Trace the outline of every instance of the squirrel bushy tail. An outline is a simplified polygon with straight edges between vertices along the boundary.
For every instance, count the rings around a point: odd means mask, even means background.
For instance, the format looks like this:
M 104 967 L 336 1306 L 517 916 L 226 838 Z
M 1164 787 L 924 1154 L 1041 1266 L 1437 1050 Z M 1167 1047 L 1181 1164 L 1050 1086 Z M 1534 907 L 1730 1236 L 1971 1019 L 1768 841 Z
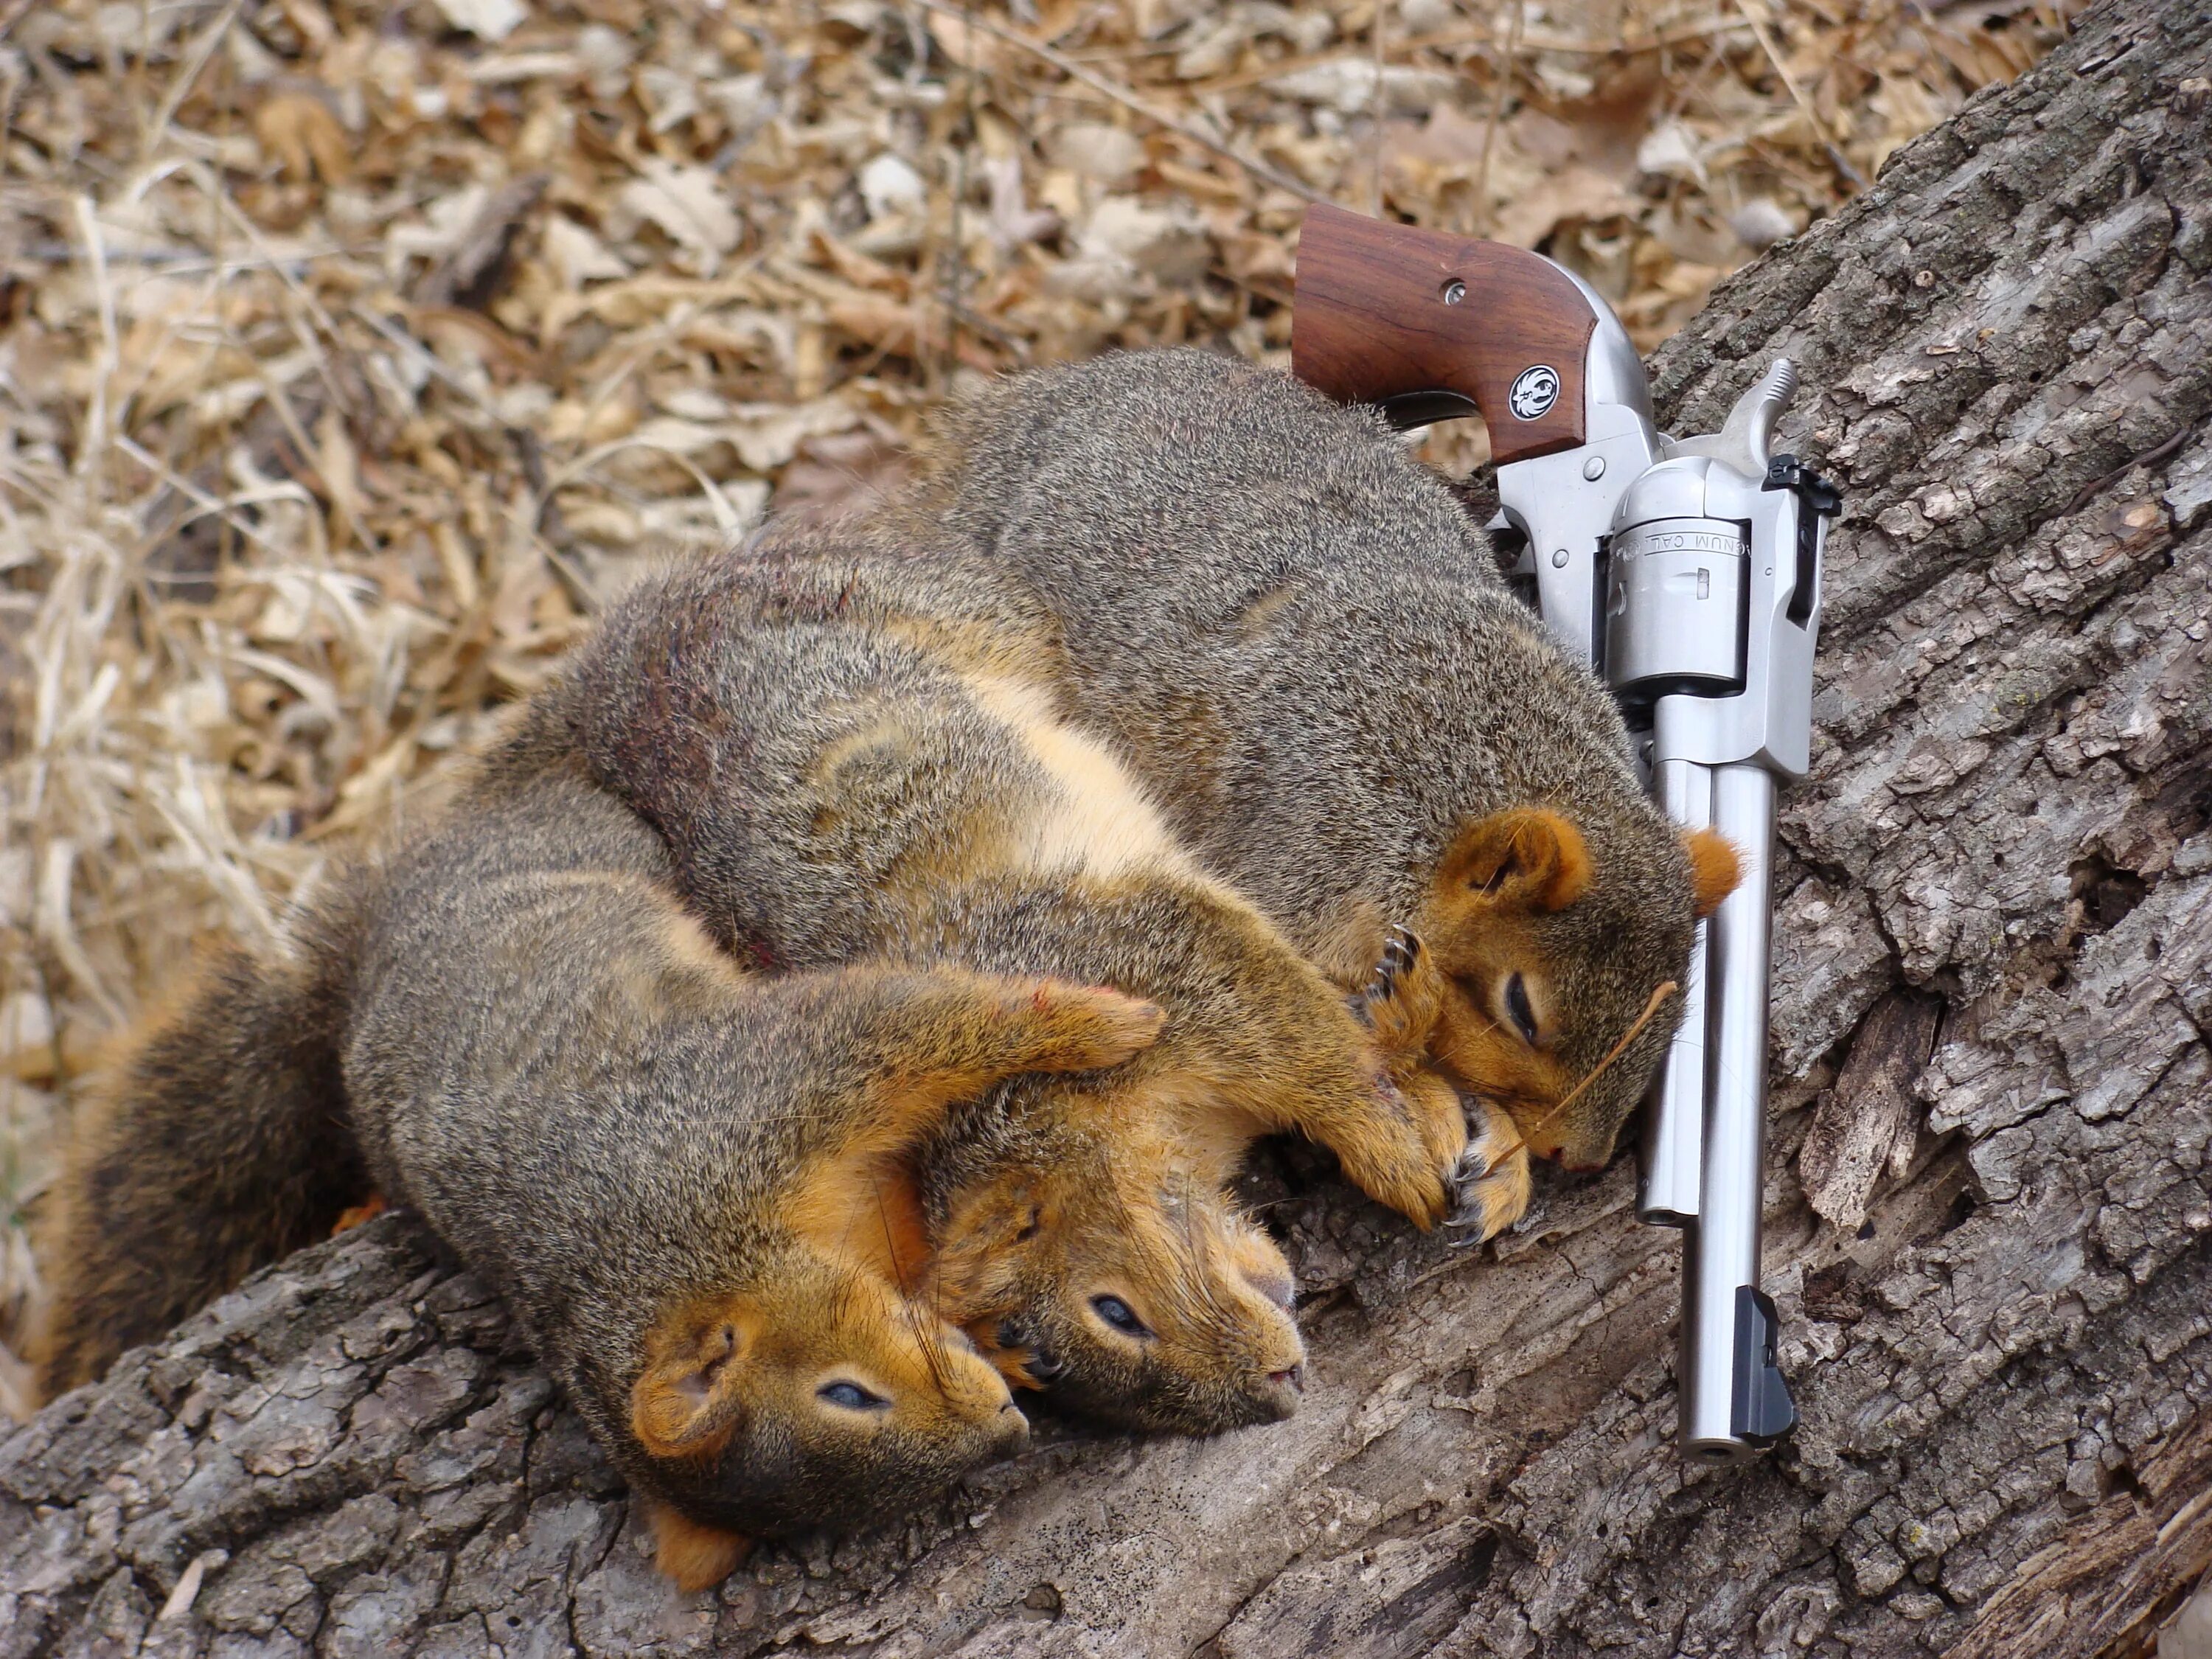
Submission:
M 348 1124 L 339 1071 L 349 896 L 342 890 L 303 918 L 288 954 L 228 943 L 200 968 L 179 1000 L 147 1019 L 126 1042 L 98 1093 L 82 1105 L 65 1151 L 46 1259 L 58 1265 L 52 1318 L 41 1346 L 47 1398 L 98 1378 L 125 1349 L 155 1339 L 258 1267 L 329 1234 L 346 1207 L 365 1198 L 370 1182 Z

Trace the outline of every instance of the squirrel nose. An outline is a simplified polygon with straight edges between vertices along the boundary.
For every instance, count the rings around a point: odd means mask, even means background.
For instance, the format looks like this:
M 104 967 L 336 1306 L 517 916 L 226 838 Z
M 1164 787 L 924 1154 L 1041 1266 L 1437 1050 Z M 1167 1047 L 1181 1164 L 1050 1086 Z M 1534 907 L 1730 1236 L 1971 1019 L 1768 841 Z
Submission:
M 1262 1384 L 1254 1389 L 1249 1397 L 1264 1415 L 1261 1420 L 1284 1421 L 1297 1414 L 1302 1387 L 1303 1366 L 1294 1366 L 1266 1372 Z

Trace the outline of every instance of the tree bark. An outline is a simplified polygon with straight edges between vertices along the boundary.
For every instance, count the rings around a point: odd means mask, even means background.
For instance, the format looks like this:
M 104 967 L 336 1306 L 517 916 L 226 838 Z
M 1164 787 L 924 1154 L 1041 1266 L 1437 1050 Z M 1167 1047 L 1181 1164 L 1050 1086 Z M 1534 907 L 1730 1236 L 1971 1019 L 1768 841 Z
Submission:
M 1415 1235 L 1288 1152 L 1255 1176 L 1298 1261 L 1317 1378 L 1297 1419 L 1206 1443 L 1107 1437 L 1059 1425 L 928 1512 L 854 1539 L 765 1549 L 717 1595 L 679 1599 L 652 1574 L 639 1516 L 483 1289 L 393 1217 L 284 1263 L 0 1443 L 0 1653 L 765 1653 L 793 1640 L 878 1656 L 1974 1655 L 2142 1653 L 2212 1559 L 2212 18 L 2193 0 L 2100 4 L 2047 63 L 1899 154 L 1863 200 L 1731 280 L 1656 365 L 1661 410 L 1676 428 L 1711 427 L 1778 351 L 1796 356 L 1811 393 L 1786 435 L 1848 489 L 1832 550 L 1814 775 L 1786 803 L 1765 1263 L 1804 1424 L 1792 1443 L 1741 1469 L 1687 1468 L 1670 1449 L 1678 1243 L 1632 1219 L 1633 1170 L 1549 1185 L 1524 1227 L 1479 1254 Z

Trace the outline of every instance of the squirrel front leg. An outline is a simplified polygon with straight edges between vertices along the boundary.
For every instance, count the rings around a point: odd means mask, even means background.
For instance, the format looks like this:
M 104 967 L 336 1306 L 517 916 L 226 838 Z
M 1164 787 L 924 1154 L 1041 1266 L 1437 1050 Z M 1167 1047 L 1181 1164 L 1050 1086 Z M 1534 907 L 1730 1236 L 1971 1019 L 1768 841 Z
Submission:
M 1445 1000 L 1444 975 L 1433 953 L 1407 928 L 1393 927 L 1372 975 L 1350 1000 L 1354 1018 L 1366 1029 L 1376 1077 L 1363 1090 L 1315 1086 L 1314 1079 L 1342 1073 L 1342 1066 L 1294 1044 L 1259 1079 L 1252 1109 L 1267 1129 L 1295 1129 L 1334 1151 L 1347 1177 L 1370 1196 L 1401 1211 L 1425 1230 L 1448 1219 L 1462 1225 L 1480 1218 L 1486 1239 L 1525 1212 L 1528 1190 L 1528 1155 L 1504 1113 L 1481 1102 L 1468 1103 L 1433 1061 L 1430 1051 Z M 1318 1041 L 1334 1021 L 1315 1020 L 1304 1035 Z
M 1352 1015 L 1367 1031 L 1370 1061 L 1378 1074 L 1364 1091 L 1297 1090 L 1295 1074 L 1284 1079 L 1280 1127 L 1296 1128 L 1335 1152 L 1347 1177 L 1369 1195 L 1401 1211 L 1425 1230 L 1446 1218 L 1457 1203 L 1453 1179 L 1468 1146 L 1468 1124 L 1455 1090 L 1428 1061 L 1427 1047 L 1443 1000 L 1441 972 L 1415 935 L 1395 927 L 1372 975 L 1352 1000 Z
M 912 1284 L 924 1273 L 930 1251 L 920 1197 L 903 1157 L 941 1124 L 950 1109 L 1021 1073 L 1087 1071 L 1118 1065 L 1152 1044 L 1166 1019 L 1159 1006 L 1103 988 L 1053 980 L 994 976 L 947 968 L 922 972 L 847 969 L 848 994 L 870 1008 L 854 1056 L 870 1073 L 856 1092 L 861 1105 L 830 1155 L 817 1160 L 781 1215 L 798 1232 L 818 1243 L 866 1250 L 896 1283 Z
M 1468 1243 L 1486 1242 L 1525 1214 L 1531 1193 L 1530 1155 L 1511 1118 L 1503 1109 L 1480 1098 L 1467 1097 L 1435 1066 L 1429 1053 L 1443 1004 L 1444 976 L 1434 955 L 1410 929 L 1392 927 L 1381 960 L 1361 993 L 1360 1005 L 1377 1038 L 1391 1075 L 1412 1105 L 1430 1146 L 1448 1160 L 1454 1206 L 1449 1224 L 1475 1230 Z
M 1261 1133 L 1296 1132 L 1335 1152 L 1345 1176 L 1370 1196 L 1397 1210 L 1425 1231 L 1446 1218 L 1454 1206 L 1449 1178 L 1465 1146 L 1465 1124 L 1441 1079 L 1422 1077 L 1402 1087 L 1372 1055 L 1360 1066 L 1356 1025 L 1336 1052 L 1316 1057 L 1308 1044 L 1273 1076 L 1246 1077 L 1226 1091 L 1242 1103 Z M 1329 1073 L 1340 1079 L 1350 1058 L 1354 1081 L 1316 1081 Z
M 1426 1146 L 1443 1168 L 1455 1164 L 1467 1146 L 1469 1129 L 1456 1091 L 1431 1061 L 1431 1045 L 1444 1001 L 1444 976 L 1434 957 L 1417 934 L 1401 926 L 1390 928 L 1382 957 L 1358 997 L 1357 1013 L 1372 1029 L 1389 1076 L 1409 1101 Z
M 1159 1005 L 1104 988 L 1056 980 L 999 976 L 940 968 L 925 974 L 901 975 L 884 988 L 889 1011 L 874 1034 L 882 1068 L 872 1087 L 875 1120 L 857 1139 L 869 1150 L 887 1151 L 925 1134 L 952 1104 L 976 1097 L 1006 1079 L 1024 1073 L 1085 1071 L 1118 1065 L 1152 1044 L 1166 1018 Z

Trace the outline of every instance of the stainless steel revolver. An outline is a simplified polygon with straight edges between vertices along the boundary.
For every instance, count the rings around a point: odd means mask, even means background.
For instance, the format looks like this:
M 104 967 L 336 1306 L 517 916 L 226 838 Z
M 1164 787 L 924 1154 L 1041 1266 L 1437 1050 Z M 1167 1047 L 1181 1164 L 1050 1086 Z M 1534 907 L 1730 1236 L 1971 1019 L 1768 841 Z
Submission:
M 1796 383 L 1784 359 L 1737 401 L 1719 433 L 1676 441 L 1656 431 L 1643 363 L 1608 305 L 1578 277 L 1534 253 L 1315 206 L 1304 222 L 1293 311 L 1293 370 L 1331 396 L 1376 404 L 1400 426 L 1471 414 L 1486 422 L 1504 527 L 1525 539 L 1517 574 L 1532 578 L 1540 616 L 1565 647 L 1600 672 L 1623 707 L 1652 792 L 1685 828 L 1713 826 L 1736 847 L 1743 879 L 1696 934 L 1679 1030 L 1647 1107 L 1638 1215 L 1684 1231 L 1679 1440 L 1687 1456 L 1729 1462 L 1771 1444 L 1795 1426 L 1796 1412 L 1775 1361 L 1776 1311 L 1759 1285 L 1773 836 L 1777 785 L 1805 773 L 1826 528 L 1840 504 L 1835 491 L 1771 441 Z

